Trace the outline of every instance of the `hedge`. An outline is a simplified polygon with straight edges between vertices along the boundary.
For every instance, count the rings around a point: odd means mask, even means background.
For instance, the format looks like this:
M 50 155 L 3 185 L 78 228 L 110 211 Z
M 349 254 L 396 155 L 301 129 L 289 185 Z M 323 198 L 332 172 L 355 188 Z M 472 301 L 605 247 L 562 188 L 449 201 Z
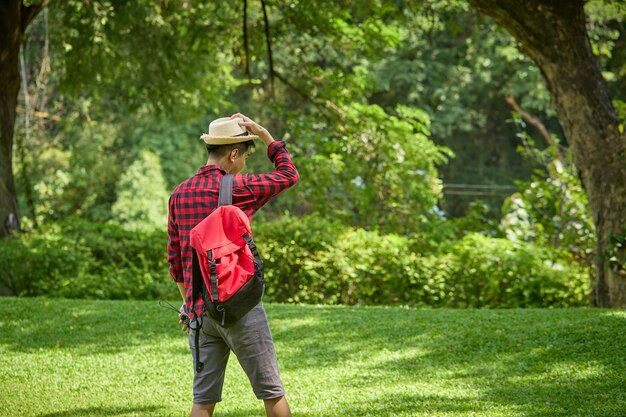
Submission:
M 423 242 L 429 237 L 410 237 L 352 228 L 314 216 L 302 218 L 286 217 L 280 220 L 252 225 L 264 263 L 267 287 L 265 300 L 277 302 L 333 304 L 373 304 L 445 307 L 519 307 L 580 306 L 589 304 L 590 271 L 557 250 L 471 233 L 456 242 L 443 242 L 440 251 L 423 248 L 433 248 L 432 242 Z M 0 241 L 0 290 L 3 294 L 79 298 L 150 299 L 178 297 L 178 292 L 168 273 L 166 254 L 167 237 L 165 231 L 149 233 L 129 232 L 112 224 L 95 224 L 72 219 Z
M 152 233 L 129 232 L 114 224 L 96 224 L 77 219 L 71 219 L 64 222 L 48 225 L 35 231 L 0 240 L 0 289 L 1 293 L 22 296 L 35 296 L 44 295 L 56 297 L 116 299 L 151 299 L 167 297 L 173 288 L 167 270 L 167 259 L 164 253 L 167 237 L 164 232 Z M 174 295 L 178 294 L 174 287 Z
M 526 243 L 488 237 L 478 233 L 470 233 L 442 253 L 434 252 L 418 253 L 415 249 L 429 246 L 413 238 L 345 227 L 317 218 L 312 217 L 305 219 L 285 219 L 257 229 L 257 238 L 261 252 L 265 257 L 268 284 L 267 297 L 274 301 L 331 304 L 393 304 L 446 307 L 523 307 L 580 306 L 589 304 L 590 272 L 585 266 L 576 263 L 563 252 Z

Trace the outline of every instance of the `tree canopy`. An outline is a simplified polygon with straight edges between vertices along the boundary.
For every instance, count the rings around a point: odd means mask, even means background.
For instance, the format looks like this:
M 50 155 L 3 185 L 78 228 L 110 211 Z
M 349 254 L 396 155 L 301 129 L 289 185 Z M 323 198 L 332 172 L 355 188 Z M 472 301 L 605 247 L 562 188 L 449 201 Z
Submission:
M 1 97 L 3 106 L 19 113 L 14 125 L 9 111 L 0 119 L 3 135 L 3 181 L 16 177 L 16 191 L 7 184 L 1 189 L 5 230 L 14 195 L 24 229 L 76 215 L 97 222 L 120 222 L 130 228 L 155 227 L 159 212 L 150 198 L 162 199 L 176 184 L 194 173 L 207 159 L 198 139 L 213 118 L 241 111 L 255 118 L 287 143 L 301 172 L 301 185 L 262 211 L 259 222 L 287 213 L 297 217 L 311 214 L 335 218 L 347 225 L 406 236 L 429 234 L 436 240 L 461 237 L 470 232 L 521 239 L 570 251 L 579 262 L 593 263 L 592 250 L 601 255 L 595 273 L 600 283 L 599 304 L 621 306 L 620 298 L 610 301 L 611 281 L 619 294 L 625 255 L 616 243 L 626 232 L 626 220 L 615 213 L 623 200 L 623 169 L 613 148 L 599 144 L 603 140 L 622 145 L 625 107 L 624 4 L 616 1 L 573 2 L 564 8 L 549 0 L 524 2 L 525 13 L 518 2 L 428 0 L 420 3 L 379 0 L 305 2 L 290 0 L 226 2 L 181 0 L 156 2 L 145 0 L 130 2 L 68 0 L 48 3 L 12 1 L 6 3 L 22 11 L 19 25 L 2 19 L 3 27 L 14 27 L 22 34 L 17 45 L 2 37 L 1 48 L 14 54 L 10 69 L 0 69 L 15 99 Z M 250 166 L 251 171 L 271 169 L 259 148 Z M 587 49 L 573 61 L 566 51 L 582 45 Z M 548 20 L 556 22 L 554 33 L 542 28 Z M 577 116 L 573 108 L 597 109 Z M 593 128 L 592 120 L 611 128 Z M 513 96 L 517 109 L 504 99 Z M 557 173 L 554 160 L 566 170 Z M 141 186 L 142 176 L 154 180 Z M 613 167 L 600 177 L 593 173 Z M 609 270 L 603 261 L 613 259 Z

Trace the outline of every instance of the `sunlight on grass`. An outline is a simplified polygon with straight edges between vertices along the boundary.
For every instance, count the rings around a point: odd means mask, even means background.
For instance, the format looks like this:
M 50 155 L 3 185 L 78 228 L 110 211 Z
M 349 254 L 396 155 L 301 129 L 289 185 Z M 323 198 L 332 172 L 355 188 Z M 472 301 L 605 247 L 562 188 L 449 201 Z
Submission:
M 626 319 L 624 312 L 587 309 L 503 310 L 445 310 L 372 307 L 336 307 L 267 305 L 283 378 L 295 416 L 564 416 L 622 416 L 626 405 Z M 186 416 L 190 407 L 193 370 L 186 337 L 178 328 L 174 316 L 155 302 L 45 300 L 1 298 L 0 303 L 0 416 Z M 264 416 L 262 405 L 254 396 L 234 356 L 230 357 L 223 397 L 215 416 Z

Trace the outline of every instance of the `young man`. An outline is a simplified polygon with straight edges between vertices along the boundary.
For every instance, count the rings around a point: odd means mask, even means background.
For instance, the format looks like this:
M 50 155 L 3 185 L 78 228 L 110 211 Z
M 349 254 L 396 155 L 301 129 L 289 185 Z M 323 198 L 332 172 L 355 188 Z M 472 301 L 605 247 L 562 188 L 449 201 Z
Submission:
M 238 113 L 228 118 L 217 119 L 210 124 L 208 133 L 200 137 L 205 141 L 209 160 L 195 175 L 177 186 L 170 197 L 168 229 L 168 260 L 170 264 L 170 274 L 177 283 L 187 311 L 192 319 L 189 328 L 181 322 L 183 329 L 189 333 L 190 351 L 195 352 L 195 331 L 199 331 L 199 360 L 204 363 L 202 370 L 194 372 L 193 390 L 194 396 L 191 417 L 212 417 L 215 403 L 220 402 L 226 366 L 230 352 L 234 353 L 248 377 L 257 398 L 264 400 L 267 417 L 290 417 L 291 415 L 279 374 L 273 342 L 264 308 L 261 302 L 231 327 L 224 328 L 205 313 L 202 297 L 192 300 L 192 251 L 189 239 L 190 230 L 218 207 L 219 182 L 224 174 L 234 174 L 232 200 L 249 218 L 268 201 L 297 182 L 299 175 L 283 142 L 275 141 L 267 130 L 244 115 Z M 268 158 L 274 163 L 275 169 L 271 174 L 256 175 L 239 173 L 244 168 L 255 139 L 261 139 L 266 146 Z

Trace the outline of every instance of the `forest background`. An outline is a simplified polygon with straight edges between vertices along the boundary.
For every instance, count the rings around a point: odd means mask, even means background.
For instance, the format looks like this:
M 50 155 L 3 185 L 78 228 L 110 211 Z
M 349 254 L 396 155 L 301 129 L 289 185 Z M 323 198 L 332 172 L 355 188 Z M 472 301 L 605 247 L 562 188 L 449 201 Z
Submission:
M 206 151 L 198 139 L 212 119 L 240 111 L 254 118 L 287 144 L 301 175 L 300 183 L 257 213 L 252 226 L 266 265 L 269 301 L 338 304 L 390 304 L 467 307 L 581 306 L 593 301 L 595 234 L 585 194 L 540 72 L 506 31 L 463 1 L 314 1 L 266 1 L 216 2 L 178 1 L 90 2 L 70 0 L 45 7 L 28 28 L 20 57 L 21 87 L 15 135 L 14 165 L 23 232 L 0 242 L 1 290 L 3 294 L 98 298 L 177 298 L 177 290 L 167 273 L 166 250 L 167 199 L 172 189 L 206 162 Z M 624 121 L 626 88 L 625 7 L 618 2 L 589 1 L 585 7 L 589 37 L 620 118 Z M 272 170 L 259 145 L 248 165 L 249 172 Z

